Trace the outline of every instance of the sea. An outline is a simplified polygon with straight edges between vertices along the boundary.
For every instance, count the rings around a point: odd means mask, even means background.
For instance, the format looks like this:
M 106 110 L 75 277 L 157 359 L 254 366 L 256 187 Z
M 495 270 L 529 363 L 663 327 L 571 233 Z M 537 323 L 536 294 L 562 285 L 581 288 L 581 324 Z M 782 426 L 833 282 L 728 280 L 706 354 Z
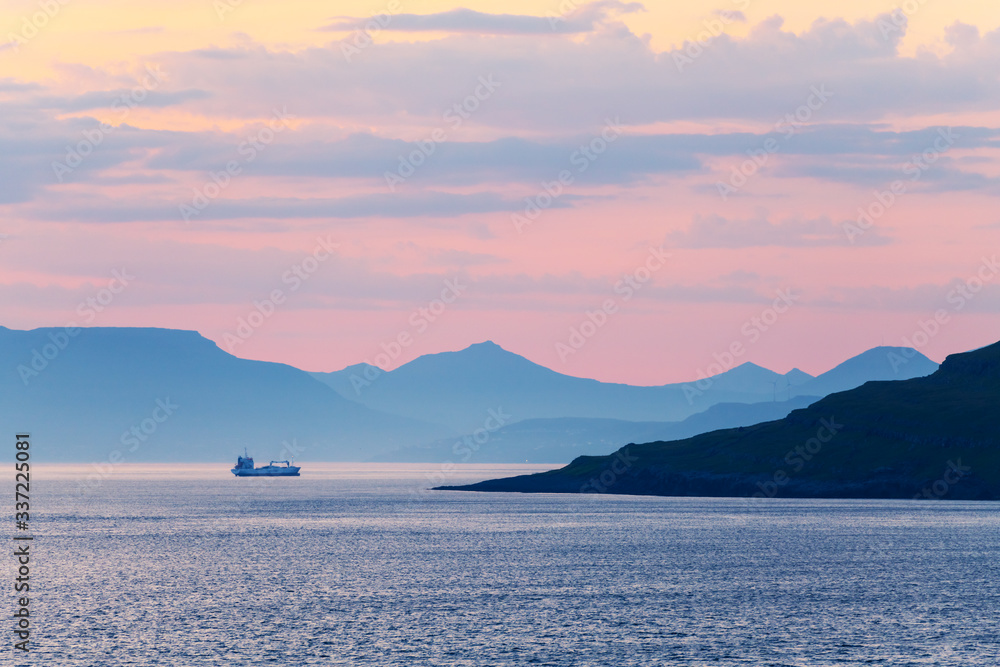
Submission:
M 112 471 L 69 465 L 32 466 L 30 528 L 7 534 L 30 535 L 30 652 L 13 651 L 12 610 L 4 615 L 4 650 L 16 665 L 72 666 L 167 665 L 514 665 L 996 666 L 1000 659 L 1000 503 L 896 500 L 730 499 L 428 491 L 429 487 L 539 471 L 553 466 L 370 464 L 304 464 L 301 478 L 238 480 L 220 465 L 119 465 Z M 6 609 L 15 609 L 13 548 L 2 559 Z M 13 471 L 0 484 L 3 497 L 13 499 Z

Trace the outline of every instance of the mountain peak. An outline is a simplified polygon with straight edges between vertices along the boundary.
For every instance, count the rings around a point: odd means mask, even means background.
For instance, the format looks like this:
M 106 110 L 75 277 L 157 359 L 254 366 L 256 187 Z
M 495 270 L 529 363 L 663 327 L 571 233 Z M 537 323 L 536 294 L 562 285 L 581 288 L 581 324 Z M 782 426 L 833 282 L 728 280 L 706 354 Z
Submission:
M 760 370 L 769 370 L 753 362 L 748 361 L 734 367 L 733 371 L 734 370 L 742 369 L 745 370 L 749 370 L 753 369 Z
M 770 378 L 779 376 L 778 374 L 767 368 L 759 365 L 753 362 L 747 361 L 732 368 L 722 374 L 731 377 L 739 377 Z
M 713 387 L 720 390 L 751 393 L 759 393 L 765 388 L 770 391 L 769 383 L 774 382 L 782 376 L 775 372 L 752 362 L 747 361 L 711 377 Z
M 505 349 L 491 340 L 486 340 L 482 342 L 472 344 L 460 351 L 499 351 L 508 352 Z
M 938 369 L 937 364 L 915 349 L 906 347 L 879 346 L 865 351 L 850 358 L 833 368 L 802 384 L 798 390 L 802 393 L 821 396 L 852 389 L 872 380 L 886 381 L 897 380 L 905 380 L 930 375 Z
M 894 346 L 878 346 L 865 351 L 850 358 L 838 366 L 847 366 L 865 364 L 885 365 L 886 361 L 893 367 L 893 359 L 901 359 L 918 362 L 922 365 L 928 367 L 933 366 L 936 370 L 937 364 L 914 348 Z
M 796 367 L 784 374 L 784 376 L 789 383 L 794 384 L 800 384 L 809 380 L 813 379 L 813 376 Z
M 531 367 L 546 373 L 555 372 L 538 365 L 522 356 L 507 350 L 489 339 L 457 351 L 447 351 L 422 355 L 402 365 L 392 372 L 398 377 L 414 373 L 432 372 L 434 375 L 458 373 L 464 375 L 479 375 L 483 373 L 508 373 L 514 367 Z

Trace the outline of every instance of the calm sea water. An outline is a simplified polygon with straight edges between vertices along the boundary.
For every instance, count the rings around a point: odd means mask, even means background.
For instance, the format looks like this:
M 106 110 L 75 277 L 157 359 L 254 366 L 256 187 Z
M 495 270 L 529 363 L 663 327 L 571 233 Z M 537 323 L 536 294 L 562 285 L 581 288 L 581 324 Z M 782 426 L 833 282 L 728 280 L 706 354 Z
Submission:
M 34 650 L 28 664 L 80 666 L 145 665 L 996 665 L 1000 659 L 1000 504 L 963 502 L 742 500 L 414 492 L 430 485 L 421 466 L 312 464 L 296 480 L 235 479 L 224 465 L 209 470 L 187 466 L 123 466 L 91 491 L 80 485 L 85 467 L 36 467 L 32 480 Z M 451 484 L 541 468 L 527 466 L 462 467 L 448 479 Z M 11 557 L 3 557 L 5 589 L 13 576 Z

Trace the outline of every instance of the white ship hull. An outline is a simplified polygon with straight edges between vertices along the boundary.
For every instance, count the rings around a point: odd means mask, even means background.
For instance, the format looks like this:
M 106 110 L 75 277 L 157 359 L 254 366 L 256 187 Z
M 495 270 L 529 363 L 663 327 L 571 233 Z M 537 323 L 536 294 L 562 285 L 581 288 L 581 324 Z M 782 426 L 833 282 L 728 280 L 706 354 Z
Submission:
M 234 475 L 239 476 L 300 476 L 300 467 L 291 466 L 287 467 L 268 466 L 249 470 L 251 469 L 241 469 L 235 468 L 231 469 Z

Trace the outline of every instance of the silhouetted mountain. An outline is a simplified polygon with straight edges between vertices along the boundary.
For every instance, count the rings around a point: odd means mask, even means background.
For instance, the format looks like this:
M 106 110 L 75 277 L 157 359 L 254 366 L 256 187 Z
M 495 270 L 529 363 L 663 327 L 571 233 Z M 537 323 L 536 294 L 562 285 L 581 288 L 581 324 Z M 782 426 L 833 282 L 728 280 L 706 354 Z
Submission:
M 764 400 L 773 399 L 773 392 L 775 385 L 780 387 L 788 384 L 789 378 L 751 362 L 745 362 L 725 372 L 712 377 L 711 382 L 712 388 L 736 393 L 759 395 L 765 396 Z M 796 372 L 807 379 L 812 377 L 801 371 Z M 693 385 L 697 389 L 697 383 L 687 383 Z
M 227 461 L 246 447 L 260 460 L 297 455 L 306 460 L 366 460 L 387 448 L 443 437 L 449 432 L 446 428 L 377 412 L 346 399 L 305 372 L 286 365 L 244 360 L 231 356 L 195 332 L 136 328 L 90 328 L 70 337 L 61 329 L 12 330 L 0 327 L 0 419 L 7 429 L 29 429 L 35 438 L 34 459 L 52 461 L 106 461 L 115 450 L 127 461 L 178 460 Z M 282 450 L 282 443 L 294 441 L 301 452 Z M 135 426 L 139 434 L 128 433 Z
M 784 382 L 784 376 L 747 362 L 715 377 L 700 386 L 690 382 L 647 387 L 603 382 L 565 375 L 536 364 L 491 342 L 483 342 L 460 351 L 425 355 L 387 373 L 363 363 L 336 372 L 312 374 L 346 397 L 378 410 L 447 425 L 460 432 L 469 432 L 482 426 L 489 410 L 501 408 L 515 420 L 570 417 L 615 419 L 633 421 L 678 421 L 720 402 L 751 403 L 773 399 L 774 382 Z
M 995 423 L 1000 398 L 1000 342 L 975 351 L 949 356 L 933 375 L 902 381 L 874 381 L 849 391 L 832 394 L 806 408 L 793 411 L 783 419 L 742 428 L 715 431 L 684 440 L 627 445 L 609 456 L 581 456 L 565 468 L 541 474 L 489 481 L 454 489 L 487 491 L 584 492 L 694 496 L 755 496 L 987 499 L 1000 500 L 1000 434 Z
M 792 370 L 785 374 L 785 378 L 790 386 L 797 387 L 813 379 L 813 376 L 797 368 L 793 368 Z
M 665 439 L 782 416 L 791 407 L 772 402 L 789 383 L 803 392 L 812 380 L 799 370 L 782 375 L 748 362 L 702 382 L 645 387 L 600 382 L 560 374 L 487 342 L 459 351 L 423 356 L 387 374 L 362 363 L 335 373 L 309 374 L 288 366 L 237 359 L 194 332 L 160 329 L 94 328 L 69 337 L 63 329 L 16 331 L 0 328 L 0 417 L 32 429 L 51 444 L 40 454 L 55 460 L 101 460 L 127 442 L 125 460 L 226 460 L 245 445 L 260 459 L 289 456 L 280 443 L 298 440 L 299 456 L 320 460 L 386 460 L 390 450 L 402 460 L 442 461 L 454 450 L 457 434 L 490 429 L 490 447 L 477 450 L 477 461 L 560 461 L 641 439 Z M 158 399 L 180 407 L 162 423 L 148 420 L 165 412 Z M 924 368 L 912 350 L 900 374 Z M 128 435 L 130 428 L 146 423 L 156 434 Z M 505 415 L 499 431 L 491 425 L 491 415 Z M 849 377 L 863 377 L 863 367 Z
M 912 348 L 889 347 L 885 346 L 871 349 L 847 360 L 830 370 L 793 387 L 793 395 L 806 395 L 823 396 L 857 387 L 868 381 L 877 380 L 900 380 L 929 375 L 938 369 L 938 364 Z
M 638 422 L 593 418 L 553 418 L 531 419 L 513 423 L 484 435 L 472 433 L 431 443 L 415 445 L 388 452 L 377 458 L 384 461 L 478 463 L 565 463 L 580 455 L 594 454 L 620 447 L 623 443 L 684 438 L 716 429 L 750 425 L 783 417 L 795 409 L 807 406 L 820 397 L 797 397 L 789 401 L 752 403 L 725 403 L 717 404 L 680 422 Z

